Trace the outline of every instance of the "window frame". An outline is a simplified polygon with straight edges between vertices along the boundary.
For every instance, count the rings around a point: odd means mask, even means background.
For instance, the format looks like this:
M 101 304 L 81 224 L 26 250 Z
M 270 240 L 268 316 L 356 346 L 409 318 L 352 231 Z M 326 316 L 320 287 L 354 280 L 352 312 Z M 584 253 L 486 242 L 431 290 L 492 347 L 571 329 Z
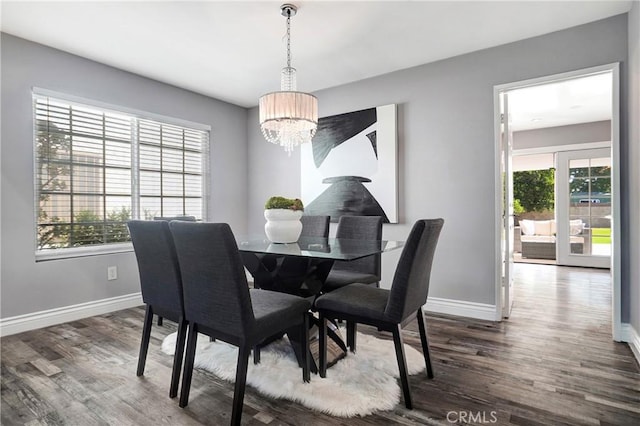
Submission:
M 37 147 L 38 130 L 36 124 L 36 99 L 46 97 L 74 106 L 92 108 L 104 113 L 127 115 L 136 124 L 132 124 L 131 151 L 131 203 L 132 219 L 142 214 L 140 210 L 140 145 L 138 137 L 140 122 L 149 121 L 157 122 L 162 125 L 175 126 L 190 130 L 206 133 L 206 139 L 202 144 L 201 160 L 202 174 L 202 220 L 208 220 L 210 193 L 209 189 L 210 179 L 211 126 L 203 124 L 157 114 L 80 97 L 33 86 L 31 95 L 32 115 L 33 178 L 34 198 L 34 213 L 33 239 L 35 258 L 35 262 L 52 260 L 129 252 L 134 250 L 131 242 L 122 242 L 94 244 L 77 247 L 69 247 L 46 249 L 38 249 L 39 205 L 38 176 L 39 162 Z M 103 188 L 103 195 L 107 188 Z

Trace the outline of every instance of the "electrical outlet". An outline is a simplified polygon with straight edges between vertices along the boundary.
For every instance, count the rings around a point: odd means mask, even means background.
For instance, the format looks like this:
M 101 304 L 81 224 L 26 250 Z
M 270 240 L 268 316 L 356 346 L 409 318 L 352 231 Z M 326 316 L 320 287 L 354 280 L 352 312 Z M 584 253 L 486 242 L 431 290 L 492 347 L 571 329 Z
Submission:
M 117 280 L 118 276 L 117 270 L 117 266 L 109 266 L 107 269 L 107 280 Z

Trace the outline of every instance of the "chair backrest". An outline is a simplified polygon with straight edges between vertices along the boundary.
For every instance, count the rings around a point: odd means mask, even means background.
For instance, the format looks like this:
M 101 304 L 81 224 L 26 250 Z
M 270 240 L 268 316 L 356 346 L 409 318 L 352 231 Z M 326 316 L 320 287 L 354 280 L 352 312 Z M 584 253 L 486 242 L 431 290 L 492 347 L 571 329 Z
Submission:
M 235 239 L 231 229 L 227 223 L 208 223 L 177 221 L 172 221 L 169 226 L 173 235 L 182 274 L 185 314 L 187 321 L 192 321 L 226 334 L 241 338 L 253 329 L 255 322 L 248 286 L 244 269 Z
M 137 261 L 140 277 L 142 297 L 144 302 L 161 310 L 175 313 L 177 318 L 169 318 L 175 320 L 183 313 L 183 299 L 181 274 L 173 238 L 168 223 L 164 221 L 153 221 L 131 220 L 127 222 Z
M 196 221 L 196 217 L 194 216 L 170 216 L 164 217 L 160 216 L 156 216 L 155 218 L 154 216 L 154 220 L 159 220 L 170 221 L 174 220 L 185 221 L 192 221 L 192 222 Z
M 444 221 L 443 219 L 423 219 L 416 222 L 411 231 L 402 252 L 401 256 L 397 265 L 384 315 L 387 320 L 399 323 L 415 312 L 426 303 L 429 287 L 430 276 L 435 250 Z
M 383 219 L 379 216 L 340 216 L 336 233 L 336 238 L 371 240 L 382 240 L 382 227 Z M 353 271 L 371 274 L 381 277 L 381 254 L 376 254 L 365 258 L 347 262 L 339 261 L 335 262 L 334 269 L 346 271 Z
M 318 237 L 327 238 L 329 233 L 330 216 L 318 215 L 302 215 L 301 220 L 303 226 L 301 236 L 306 237 Z

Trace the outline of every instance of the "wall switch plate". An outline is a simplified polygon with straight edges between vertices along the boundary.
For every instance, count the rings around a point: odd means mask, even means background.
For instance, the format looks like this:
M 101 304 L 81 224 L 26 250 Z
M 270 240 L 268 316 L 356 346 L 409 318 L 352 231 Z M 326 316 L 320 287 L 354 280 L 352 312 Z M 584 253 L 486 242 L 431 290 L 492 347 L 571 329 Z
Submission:
M 107 269 L 107 280 L 117 280 L 118 276 L 117 271 L 117 266 L 109 266 Z

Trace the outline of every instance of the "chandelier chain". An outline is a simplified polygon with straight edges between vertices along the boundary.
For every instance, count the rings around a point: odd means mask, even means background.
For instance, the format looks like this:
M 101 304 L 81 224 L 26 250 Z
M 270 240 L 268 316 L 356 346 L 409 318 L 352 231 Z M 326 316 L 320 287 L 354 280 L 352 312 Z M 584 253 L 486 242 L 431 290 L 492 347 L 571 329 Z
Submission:
M 286 33 L 287 41 L 287 67 L 290 68 L 291 66 L 291 42 L 290 29 L 291 11 L 289 8 L 287 11 L 287 16 L 286 25 L 287 29 Z

